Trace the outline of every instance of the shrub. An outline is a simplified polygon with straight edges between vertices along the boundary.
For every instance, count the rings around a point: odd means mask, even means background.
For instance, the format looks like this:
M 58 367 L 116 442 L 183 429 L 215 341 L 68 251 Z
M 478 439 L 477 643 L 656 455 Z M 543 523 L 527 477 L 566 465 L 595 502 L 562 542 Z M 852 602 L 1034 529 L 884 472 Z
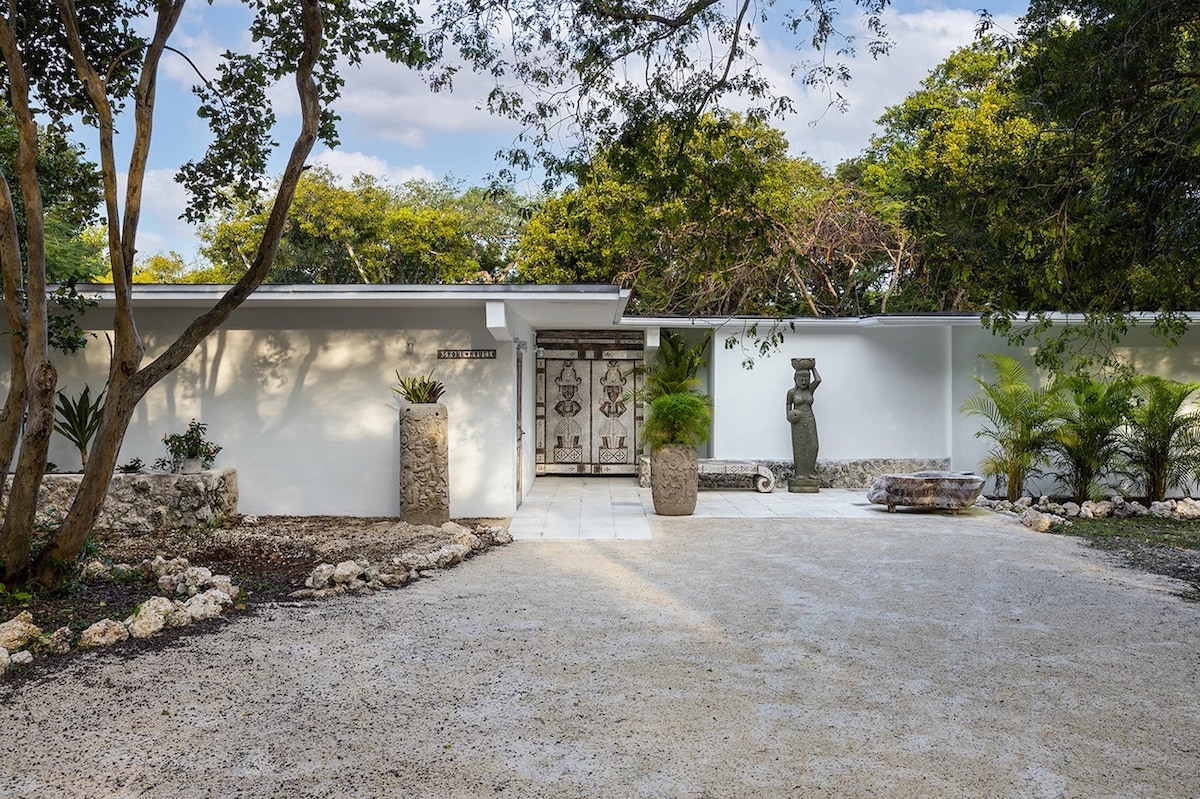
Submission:
M 708 398 L 689 392 L 663 394 L 650 403 L 650 411 L 643 428 L 643 439 L 653 449 L 672 444 L 680 444 L 692 447 L 698 447 L 709 439 L 712 413 Z
M 164 434 L 163 441 L 170 458 L 156 461 L 156 467 L 178 472 L 183 460 L 200 460 L 204 469 L 210 468 L 215 461 L 216 456 L 223 448 L 205 439 L 207 425 L 192 418 L 184 434 Z

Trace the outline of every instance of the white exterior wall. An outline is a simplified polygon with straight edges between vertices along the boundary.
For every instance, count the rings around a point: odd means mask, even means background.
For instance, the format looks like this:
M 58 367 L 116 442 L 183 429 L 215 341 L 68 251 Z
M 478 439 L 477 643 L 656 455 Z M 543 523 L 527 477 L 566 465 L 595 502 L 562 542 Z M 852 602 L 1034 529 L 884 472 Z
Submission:
M 822 382 L 816 393 L 813 406 L 820 437 L 820 460 L 841 460 L 871 458 L 948 458 L 951 437 L 945 420 L 949 411 L 948 365 L 950 340 L 943 327 L 863 327 L 855 321 L 823 324 L 798 319 L 795 332 L 788 331 L 778 350 L 761 357 L 750 346 L 725 349 L 724 340 L 739 331 L 726 329 L 716 331 L 712 360 L 714 419 L 713 457 L 723 458 L 792 459 L 790 426 L 785 417 L 786 392 L 794 385 L 793 357 L 815 357 Z M 756 359 L 753 369 L 747 369 L 741 364 L 748 353 Z
M 405 376 L 433 373 L 447 388 L 443 401 L 449 412 L 451 514 L 456 517 L 510 515 L 516 507 L 515 462 L 514 365 L 512 341 L 496 341 L 486 324 L 482 305 L 455 308 L 444 305 L 421 308 L 241 308 L 222 329 L 211 335 L 182 367 L 156 387 L 140 403 L 123 446 L 119 464 L 137 455 L 149 464 L 166 453 L 160 440 L 165 432 L 182 432 L 191 417 L 209 424 L 209 438 L 224 447 L 216 463 L 238 469 L 241 512 L 249 514 L 395 516 L 399 513 L 398 398 L 391 390 L 397 369 Z M 74 395 L 87 381 L 95 392 L 106 380 L 107 345 L 102 335 L 77 356 L 56 356 L 61 387 Z M 154 357 L 195 313 L 188 308 L 139 310 L 139 326 L 147 346 L 147 360 Z M 496 360 L 437 360 L 437 349 L 497 349 Z M 63 470 L 78 468 L 78 455 L 56 434 L 50 456 Z M 415 338 L 415 354 L 406 355 L 406 341 Z M 100 320 L 106 311 L 92 311 L 85 321 Z

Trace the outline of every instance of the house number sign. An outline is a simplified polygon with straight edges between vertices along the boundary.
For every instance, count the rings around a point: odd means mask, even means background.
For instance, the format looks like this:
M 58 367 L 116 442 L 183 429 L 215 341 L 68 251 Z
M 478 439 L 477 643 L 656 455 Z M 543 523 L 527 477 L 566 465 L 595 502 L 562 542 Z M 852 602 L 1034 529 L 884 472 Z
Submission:
M 440 349 L 437 355 L 438 359 L 495 359 L 497 355 L 497 350 L 493 349 Z

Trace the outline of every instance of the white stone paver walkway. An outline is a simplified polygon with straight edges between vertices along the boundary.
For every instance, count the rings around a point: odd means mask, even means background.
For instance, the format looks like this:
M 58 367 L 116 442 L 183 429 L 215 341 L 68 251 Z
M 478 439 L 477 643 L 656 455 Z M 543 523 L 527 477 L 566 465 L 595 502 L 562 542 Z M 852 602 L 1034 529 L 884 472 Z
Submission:
M 654 513 L 650 488 L 640 488 L 634 477 L 539 476 L 510 523 L 510 531 L 517 540 L 651 539 L 650 518 Z M 817 494 L 791 494 L 783 485 L 768 495 L 752 490 L 700 490 L 694 518 L 859 518 L 876 517 L 887 509 L 867 502 L 864 490 L 826 489 Z

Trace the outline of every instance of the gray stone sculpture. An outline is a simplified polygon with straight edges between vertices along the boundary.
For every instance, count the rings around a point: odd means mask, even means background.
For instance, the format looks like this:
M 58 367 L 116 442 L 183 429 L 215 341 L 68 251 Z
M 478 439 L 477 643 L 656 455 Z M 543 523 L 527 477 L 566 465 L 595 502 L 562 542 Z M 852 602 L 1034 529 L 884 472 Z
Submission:
M 794 493 L 819 493 L 819 482 L 816 476 L 816 466 L 819 444 L 816 420 L 812 407 L 815 391 L 822 381 L 815 365 L 815 358 L 793 358 L 790 363 L 795 371 L 795 386 L 786 393 L 786 414 L 791 427 L 794 475 L 788 482 L 788 491 Z

